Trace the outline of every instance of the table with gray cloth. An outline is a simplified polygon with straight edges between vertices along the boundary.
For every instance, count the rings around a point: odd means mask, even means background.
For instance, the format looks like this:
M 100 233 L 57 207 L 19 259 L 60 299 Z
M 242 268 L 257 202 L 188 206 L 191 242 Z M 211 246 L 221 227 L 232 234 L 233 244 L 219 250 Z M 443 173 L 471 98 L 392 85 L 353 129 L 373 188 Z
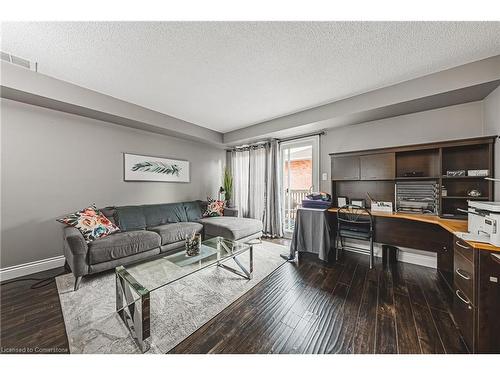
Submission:
M 297 211 L 295 225 L 290 250 L 291 257 L 295 257 L 295 252 L 305 252 L 318 254 L 319 258 L 324 261 L 328 261 L 331 241 L 330 236 L 330 227 L 328 221 L 328 214 L 326 209 L 319 209 L 299 208 Z

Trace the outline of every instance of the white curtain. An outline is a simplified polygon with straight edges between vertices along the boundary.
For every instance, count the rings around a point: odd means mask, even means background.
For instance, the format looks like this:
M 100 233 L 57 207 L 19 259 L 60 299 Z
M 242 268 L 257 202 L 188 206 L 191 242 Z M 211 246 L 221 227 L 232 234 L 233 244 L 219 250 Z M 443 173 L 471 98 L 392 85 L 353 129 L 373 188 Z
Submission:
M 233 176 L 233 201 L 238 210 L 238 216 L 243 217 L 248 216 L 249 204 L 249 150 L 233 150 L 231 153 L 231 169 Z
M 239 217 L 248 217 L 263 220 L 264 217 L 266 184 L 266 149 L 262 146 L 240 149 L 231 151 L 231 170 L 233 174 L 234 203 L 238 210 Z
M 255 148 L 250 148 L 249 153 L 249 192 L 248 217 L 254 218 L 263 221 L 264 217 L 266 186 L 266 148 L 262 146 Z

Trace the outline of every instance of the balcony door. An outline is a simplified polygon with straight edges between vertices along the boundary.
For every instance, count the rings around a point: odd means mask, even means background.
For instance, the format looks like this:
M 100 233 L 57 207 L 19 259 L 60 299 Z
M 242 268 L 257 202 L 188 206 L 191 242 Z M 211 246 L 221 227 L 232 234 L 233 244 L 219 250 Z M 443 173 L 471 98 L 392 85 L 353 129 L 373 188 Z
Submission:
M 282 142 L 280 146 L 281 151 L 282 179 L 281 185 L 283 188 L 282 194 L 283 220 L 283 229 L 285 237 L 291 237 L 294 228 L 297 208 L 301 203 L 303 198 L 310 192 L 319 190 L 319 136 L 314 136 L 290 141 Z

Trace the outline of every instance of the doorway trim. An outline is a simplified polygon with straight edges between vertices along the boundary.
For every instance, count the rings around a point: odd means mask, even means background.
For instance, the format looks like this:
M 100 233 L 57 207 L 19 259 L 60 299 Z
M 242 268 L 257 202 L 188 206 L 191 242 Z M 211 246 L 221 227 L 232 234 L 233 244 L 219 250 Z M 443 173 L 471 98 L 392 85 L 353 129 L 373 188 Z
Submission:
M 282 191 L 280 195 L 282 199 L 282 205 L 283 229 L 284 237 L 289 238 L 292 236 L 293 231 L 287 230 L 285 227 L 285 216 L 286 204 L 285 200 L 286 196 L 284 188 L 285 185 L 284 180 L 285 177 L 283 168 L 285 159 L 285 150 L 290 150 L 290 146 L 299 147 L 302 145 L 307 146 L 312 145 L 312 187 L 313 191 L 319 191 L 320 187 L 320 135 L 307 136 L 302 138 L 295 138 L 291 140 L 280 142 L 280 177 L 281 181 L 280 186 L 282 186 Z M 288 174 L 288 178 L 290 178 L 290 174 Z

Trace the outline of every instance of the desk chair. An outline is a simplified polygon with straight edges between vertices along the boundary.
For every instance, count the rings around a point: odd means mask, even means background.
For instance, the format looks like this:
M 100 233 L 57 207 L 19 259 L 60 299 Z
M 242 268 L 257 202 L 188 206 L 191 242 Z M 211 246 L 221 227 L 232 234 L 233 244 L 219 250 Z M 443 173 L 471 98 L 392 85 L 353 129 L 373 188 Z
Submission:
M 336 252 L 336 259 L 339 260 L 339 249 L 344 253 L 344 238 L 370 241 L 370 249 L 369 253 L 370 257 L 370 269 L 373 269 L 374 259 L 373 236 L 374 236 L 373 219 L 371 214 L 367 209 L 360 206 L 352 205 L 345 205 L 337 210 L 337 221 Z M 366 253 L 366 250 L 354 247 L 355 246 L 348 246 L 362 253 Z M 340 249 L 338 247 L 340 241 Z

